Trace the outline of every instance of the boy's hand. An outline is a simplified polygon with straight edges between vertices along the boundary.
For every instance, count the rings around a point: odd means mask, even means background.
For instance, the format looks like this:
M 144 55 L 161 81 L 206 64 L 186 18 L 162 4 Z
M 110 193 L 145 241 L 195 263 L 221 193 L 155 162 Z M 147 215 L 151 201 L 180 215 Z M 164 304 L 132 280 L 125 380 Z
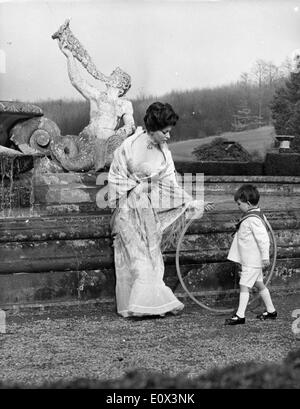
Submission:
M 267 268 L 270 264 L 270 261 L 267 259 L 263 260 L 262 261 L 262 266 L 263 268 Z
M 242 265 L 240 263 L 236 262 L 235 263 L 236 267 L 236 271 L 239 276 L 241 276 L 242 269 Z

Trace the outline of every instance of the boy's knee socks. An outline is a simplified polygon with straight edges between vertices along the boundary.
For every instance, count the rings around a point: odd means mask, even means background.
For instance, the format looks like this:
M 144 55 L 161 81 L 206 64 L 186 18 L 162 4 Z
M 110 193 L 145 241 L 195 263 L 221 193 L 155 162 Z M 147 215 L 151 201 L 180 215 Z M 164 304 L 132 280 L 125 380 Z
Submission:
M 267 312 L 271 313 L 275 311 L 275 309 L 271 299 L 270 293 L 268 289 L 268 288 L 265 287 L 264 289 L 259 292 L 260 295 L 265 305 Z
M 245 317 L 245 313 L 246 309 L 249 299 L 249 292 L 240 292 L 239 298 L 239 302 L 238 311 L 237 309 L 236 315 L 238 315 L 238 317 L 243 318 Z

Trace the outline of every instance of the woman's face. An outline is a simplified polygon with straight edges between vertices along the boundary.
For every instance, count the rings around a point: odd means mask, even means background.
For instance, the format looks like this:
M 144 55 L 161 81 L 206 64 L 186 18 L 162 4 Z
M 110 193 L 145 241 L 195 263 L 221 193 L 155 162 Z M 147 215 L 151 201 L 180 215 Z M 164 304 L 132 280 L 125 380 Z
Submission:
M 164 143 L 168 141 L 170 137 L 170 132 L 172 128 L 172 126 L 168 126 L 160 130 L 150 133 L 154 141 L 160 144 Z

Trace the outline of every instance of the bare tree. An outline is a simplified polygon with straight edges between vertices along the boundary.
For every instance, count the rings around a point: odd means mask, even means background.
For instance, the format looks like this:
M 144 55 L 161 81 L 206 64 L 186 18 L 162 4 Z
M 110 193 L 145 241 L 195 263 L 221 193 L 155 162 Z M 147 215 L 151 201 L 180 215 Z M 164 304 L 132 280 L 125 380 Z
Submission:
M 269 72 L 268 65 L 269 63 L 261 59 L 257 59 L 259 60 L 256 60 L 251 70 L 252 77 L 255 83 L 258 87 L 259 92 L 258 95 L 259 95 L 258 102 L 258 116 L 262 121 L 262 106 L 263 102 L 264 86 L 268 80 Z
M 271 89 L 278 80 L 280 76 L 279 75 L 279 67 L 277 67 L 272 61 L 268 62 L 266 66 L 267 72 L 267 79 L 266 77 L 267 82 L 267 86 Z
M 292 67 L 292 61 L 290 57 L 286 57 L 284 61 L 282 63 L 279 68 L 279 75 L 281 79 L 283 78 L 287 78 L 289 75 L 291 71 Z

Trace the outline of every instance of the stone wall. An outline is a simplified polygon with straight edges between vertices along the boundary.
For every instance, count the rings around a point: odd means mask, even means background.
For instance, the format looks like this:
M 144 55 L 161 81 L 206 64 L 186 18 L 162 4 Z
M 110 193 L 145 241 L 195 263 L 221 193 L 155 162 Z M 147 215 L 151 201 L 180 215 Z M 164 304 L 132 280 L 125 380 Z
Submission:
M 113 252 L 109 226 L 110 210 L 97 210 L 95 203 L 95 196 L 100 187 L 95 184 L 96 175 L 72 174 L 61 174 L 54 177 L 45 175 L 35 182 L 35 205 L 40 211 L 38 217 L 0 218 L 0 305 L 54 301 L 87 300 L 91 299 L 114 300 L 114 283 Z M 206 176 L 205 181 L 205 200 L 216 202 L 216 209 L 191 225 L 184 239 L 180 255 L 180 264 L 188 287 L 196 293 L 204 295 L 229 293 L 238 287 L 238 276 L 234 264 L 226 260 L 234 229 L 234 220 L 240 216 L 232 197 L 235 189 L 245 182 L 254 183 L 261 191 L 261 205 L 273 228 L 278 243 L 278 260 L 272 282 L 273 288 L 290 289 L 300 289 L 300 177 L 232 176 Z M 178 294 L 183 293 L 176 276 L 175 261 L 175 247 L 169 247 L 164 253 L 166 268 L 165 281 Z

